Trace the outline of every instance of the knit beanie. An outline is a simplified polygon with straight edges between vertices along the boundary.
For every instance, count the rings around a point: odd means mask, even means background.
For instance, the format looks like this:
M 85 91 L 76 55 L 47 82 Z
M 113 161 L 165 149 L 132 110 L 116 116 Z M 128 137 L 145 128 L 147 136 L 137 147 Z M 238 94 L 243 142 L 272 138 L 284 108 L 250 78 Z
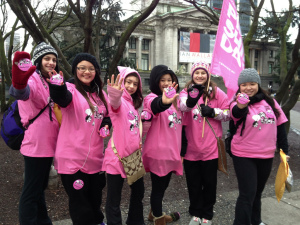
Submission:
M 32 59 L 33 63 L 37 68 L 39 71 L 40 69 L 41 62 L 43 57 L 48 54 L 52 54 L 56 56 L 56 58 L 58 58 L 58 54 L 56 50 L 52 46 L 45 43 L 46 42 L 42 42 L 38 44 L 34 50 Z M 58 73 L 58 64 L 56 64 L 56 67 L 55 69 Z
M 258 83 L 261 87 L 261 80 L 259 75 L 257 71 L 253 68 L 248 68 L 241 71 L 241 72 L 238 79 L 238 85 L 242 85 L 240 84 L 248 82 L 253 82 Z
M 191 71 L 191 76 L 193 79 L 193 75 L 196 70 L 201 69 L 205 70 L 208 76 L 210 75 L 210 68 L 209 64 L 202 62 L 196 62 L 198 63 L 194 63 L 192 66 Z
M 77 65 L 82 61 L 87 61 L 91 63 L 92 63 L 96 70 L 99 70 L 100 73 L 100 67 L 95 57 L 92 55 L 88 53 L 80 53 L 78 54 L 77 54 L 73 60 L 72 65 L 72 74 L 76 74 Z

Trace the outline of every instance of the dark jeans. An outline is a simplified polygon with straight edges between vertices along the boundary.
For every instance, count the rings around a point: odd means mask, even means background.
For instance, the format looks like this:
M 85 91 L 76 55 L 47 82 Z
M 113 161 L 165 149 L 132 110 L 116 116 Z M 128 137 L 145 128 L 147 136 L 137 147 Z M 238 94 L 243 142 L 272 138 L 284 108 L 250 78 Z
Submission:
M 106 209 L 107 225 L 122 225 L 122 219 L 120 207 L 121 197 L 124 180 L 119 174 L 117 175 L 107 174 L 107 192 Z M 144 197 L 144 182 L 142 177 L 140 179 L 131 185 L 130 184 L 131 191 L 129 207 L 128 216 L 125 224 L 132 225 L 144 225 L 143 209 L 143 205 L 142 201 Z
M 214 160 L 200 161 L 192 161 L 184 160 L 184 167 L 185 171 L 188 190 L 190 203 L 189 209 L 189 213 L 193 216 L 204 218 L 210 220 L 213 218 L 213 207 L 216 202 L 217 175 L 218 159 L 212 159 Z
M 150 202 L 154 217 L 158 217 L 162 216 L 163 212 L 162 207 L 162 203 L 165 192 L 169 184 L 171 178 L 172 172 L 171 172 L 165 176 L 161 177 L 151 172 L 150 175 L 151 175 L 152 187 Z
M 45 199 L 44 191 L 47 187 L 48 183 L 49 174 L 53 158 L 49 157 L 45 158 L 31 157 L 24 156 L 25 168 L 25 176 L 24 183 L 20 200 L 19 205 L 19 219 L 20 225 L 53 225 L 49 217 L 48 217 L 46 204 Z
M 105 173 L 87 174 L 79 171 L 74 174 L 61 174 L 61 179 L 64 187 L 69 198 L 69 210 L 72 221 L 74 225 L 90 225 L 99 224 L 103 222 L 104 216 L 100 208 L 102 201 L 102 191 L 106 184 Z M 77 190 L 72 186 L 76 180 L 82 180 L 84 184 L 82 188 Z
M 234 225 L 257 225 L 261 223 L 261 196 L 268 178 L 270 174 L 272 167 L 273 158 L 268 159 L 264 159 L 248 158 L 237 157 L 233 155 L 232 160 L 233 158 L 234 167 L 236 174 L 238 182 L 239 191 L 239 195 L 236 204 Z

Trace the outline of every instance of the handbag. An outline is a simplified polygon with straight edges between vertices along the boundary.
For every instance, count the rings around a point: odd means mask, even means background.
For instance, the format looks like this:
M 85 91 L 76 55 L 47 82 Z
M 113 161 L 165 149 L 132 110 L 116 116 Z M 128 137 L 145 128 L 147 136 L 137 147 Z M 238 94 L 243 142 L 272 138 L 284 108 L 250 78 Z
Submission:
M 215 132 L 207 118 L 205 118 L 208 125 L 209 125 L 213 132 L 217 140 L 218 150 L 218 170 L 222 172 L 227 175 L 228 175 L 227 166 L 227 159 L 226 155 L 225 146 L 223 140 L 219 137 L 217 137 Z
M 141 148 L 138 149 L 134 152 L 128 156 L 121 158 L 117 151 L 117 150 L 114 144 L 113 137 L 113 135 L 111 139 L 111 144 L 113 151 L 118 158 L 121 162 L 123 166 L 127 178 L 127 182 L 130 186 L 131 185 L 139 179 L 143 177 L 146 173 L 142 160 L 142 155 Z M 140 119 L 140 126 L 139 124 L 140 132 L 140 138 L 142 138 L 142 124 Z
M 227 159 L 226 154 L 225 147 L 224 143 L 222 139 L 218 137 L 217 136 L 215 132 L 208 119 L 205 116 L 205 119 L 207 123 L 210 127 L 214 134 L 216 138 L 218 147 L 218 170 L 222 172 L 227 175 L 228 175 L 227 166 Z M 197 102 L 197 106 L 200 111 L 200 108 L 198 104 Z

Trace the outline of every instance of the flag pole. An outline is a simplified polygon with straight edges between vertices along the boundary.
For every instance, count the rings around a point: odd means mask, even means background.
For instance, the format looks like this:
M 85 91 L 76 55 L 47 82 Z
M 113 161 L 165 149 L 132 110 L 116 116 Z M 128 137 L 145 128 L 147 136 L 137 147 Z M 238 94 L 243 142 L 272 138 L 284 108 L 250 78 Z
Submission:
M 205 101 L 205 107 L 207 104 L 207 102 L 209 94 L 209 88 L 211 75 L 212 74 L 208 74 L 209 77 L 208 78 L 207 93 L 207 95 Z M 206 117 L 203 117 L 203 124 L 202 135 L 202 139 L 204 137 L 204 133 L 205 123 Z M 208 70 L 207 72 L 209 73 Z

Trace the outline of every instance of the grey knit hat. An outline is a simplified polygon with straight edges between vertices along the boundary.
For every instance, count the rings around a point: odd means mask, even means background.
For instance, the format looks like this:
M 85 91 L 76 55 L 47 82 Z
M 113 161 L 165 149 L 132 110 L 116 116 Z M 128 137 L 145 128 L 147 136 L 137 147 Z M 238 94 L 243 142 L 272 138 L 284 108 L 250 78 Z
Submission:
M 58 55 L 58 54 L 56 50 L 52 46 L 45 43 L 46 42 L 42 42 L 38 44 L 34 50 L 32 59 L 33 63 L 37 68 L 39 71 L 40 69 L 41 61 L 44 56 L 48 54 L 52 54 L 56 56 L 57 59 Z M 58 71 L 58 67 L 56 66 L 55 70 Z
M 246 68 L 248 69 L 244 69 L 240 74 L 238 80 L 238 85 L 243 84 L 241 83 L 251 82 L 255 82 L 259 84 L 261 87 L 261 80 L 259 75 L 257 71 L 253 68 Z

